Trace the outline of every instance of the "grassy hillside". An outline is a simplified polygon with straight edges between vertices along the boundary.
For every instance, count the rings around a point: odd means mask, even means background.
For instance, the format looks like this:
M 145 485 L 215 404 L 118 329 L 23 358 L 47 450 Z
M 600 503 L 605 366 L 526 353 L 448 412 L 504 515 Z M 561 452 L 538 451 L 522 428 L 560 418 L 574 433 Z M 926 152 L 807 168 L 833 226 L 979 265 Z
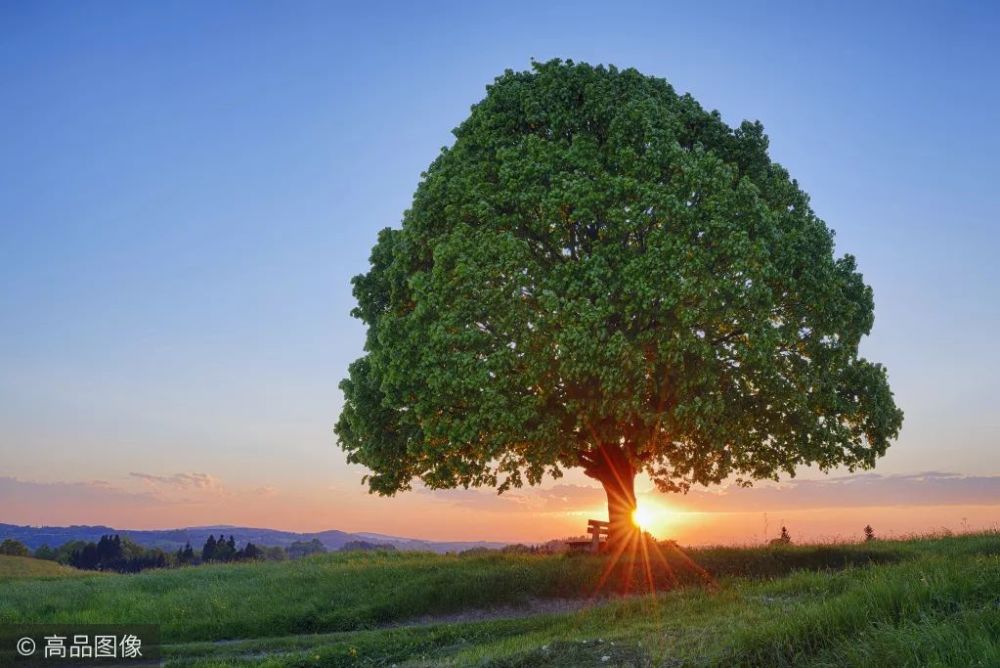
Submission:
M 603 558 L 500 555 L 462 557 L 400 553 L 323 555 L 296 562 L 200 567 L 123 576 L 41 581 L 23 580 L 0 583 L 0 622 L 151 622 L 161 624 L 168 655 L 174 665 L 428 665 L 552 666 L 635 665 L 1000 665 L 1000 534 L 854 545 L 809 546 L 774 549 L 703 549 L 687 553 L 716 577 L 718 587 L 687 586 L 657 595 L 613 600 L 591 598 L 606 562 Z M 505 606 L 508 618 L 533 599 L 554 600 L 545 613 L 502 620 L 469 614 L 470 610 Z M 692 570 L 681 580 L 699 582 Z M 663 568 L 653 578 L 665 585 Z M 669 558 L 679 569 L 681 556 Z M 421 626 L 398 626 L 416 620 Z
M 296 561 L 202 566 L 146 572 L 131 576 L 37 586 L 27 583 L 7 585 L 0 600 L 0 622 L 119 622 L 140 620 L 161 624 L 164 637 L 171 640 L 208 640 L 361 629 L 403 620 L 420 615 L 450 613 L 475 608 L 522 604 L 532 598 L 578 598 L 615 591 L 623 574 L 622 563 L 598 590 L 606 560 L 592 557 L 497 554 L 461 556 L 406 552 L 324 554 Z M 690 557 L 717 577 L 770 577 L 802 568 L 829 568 L 900 561 L 914 545 L 888 542 L 859 545 L 789 547 L 782 550 L 722 548 L 689 551 Z M 695 572 L 683 565 L 680 552 L 664 550 L 676 574 L 687 583 L 701 582 Z M 659 564 L 654 572 L 661 589 L 669 587 L 668 572 Z
M 28 557 L 0 555 L 0 583 L 17 579 L 64 578 L 85 575 L 84 572 L 50 561 Z

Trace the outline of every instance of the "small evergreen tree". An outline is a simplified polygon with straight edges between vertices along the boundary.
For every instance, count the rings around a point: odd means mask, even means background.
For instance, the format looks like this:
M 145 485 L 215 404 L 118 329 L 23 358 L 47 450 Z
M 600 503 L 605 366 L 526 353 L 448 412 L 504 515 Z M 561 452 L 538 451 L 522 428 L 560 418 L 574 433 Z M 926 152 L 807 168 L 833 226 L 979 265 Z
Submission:
M 874 529 L 873 529 L 870 524 L 864 528 L 865 542 L 871 542 L 876 540 Z
M 98 570 L 100 562 L 98 549 L 98 545 L 92 542 L 88 542 L 83 547 L 74 550 L 70 559 L 70 565 L 78 569 L 91 570 Z
M 121 562 L 125 560 L 125 556 L 120 536 L 116 535 L 103 535 L 96 545 L 97 565 L 103 570 L 114 570 Z
M 191 564 L 194 560 L 194 554 L 193 549 L 189 542 L 186 542 L 185 547 L 177 549 L 176 558 L 178 564 Z
M 215 549 L 213 557 L 215 561 L 226 562 L 233 560 L 236 556 L 235 539 L 231 535 L 228 540 L 221 533 L 215 544 Z
M 217 541 L 211 534 L 206 541 L 202 551 L 202 561 L 207 562 L 213 561 L 216 555 Z
M 254 560 L 259 557 L 258 549 L 253 543 L 248 541 L 245 547 L 241 551 L 240 559 Z
M 216 546 L 215 561 L 228 561 L 228 546 L 224 535 L 221 533 L 216 542 Z

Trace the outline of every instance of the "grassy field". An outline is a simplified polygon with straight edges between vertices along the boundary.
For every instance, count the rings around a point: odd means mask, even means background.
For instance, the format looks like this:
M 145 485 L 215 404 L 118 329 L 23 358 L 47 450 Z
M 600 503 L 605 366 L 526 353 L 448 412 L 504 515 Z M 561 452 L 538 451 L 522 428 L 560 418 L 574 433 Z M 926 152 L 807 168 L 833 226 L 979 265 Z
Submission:
M 54 562 L 31 558 L 5 555 L 0 555 L 0 583 L 7 581 L 27 578 L 38 579 L 71 577 L 84 575 L 83 572 Z
M 1000 534 L 989 534 L 856 544 L 744 549 L 726 548 L 690 550 L 686 554 L 712 574 L 716 584 L 708 587 L 675 549 L 664 551 L 682 586 L 652 596 L 608 597 L 603 594 L 619 588 L 624 570 L 612 572 L 603 587 L 597 587 L 607 562 L 601 557 L 498 555 L 464 557 L 406 553 L 360 553 L 324 555 L 293 562 L 197 567 L 132 575 L 54 579 L 30 577 L 0 582 L 0 622 L 139 622 L 160 624 L 170 666 L 440 666 L 683 666 L 1000 665 Z M 668 570 L 660 564 L 651 575 L 659 587 L 670 584 Z

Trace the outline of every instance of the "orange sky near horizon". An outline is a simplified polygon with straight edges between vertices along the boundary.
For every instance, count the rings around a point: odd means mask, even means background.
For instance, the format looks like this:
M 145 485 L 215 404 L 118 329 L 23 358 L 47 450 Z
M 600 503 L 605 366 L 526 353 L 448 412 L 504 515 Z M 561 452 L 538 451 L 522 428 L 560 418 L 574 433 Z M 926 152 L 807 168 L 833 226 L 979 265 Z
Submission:
M 551 483 L 498 496 L 490 490 L 410 491 L 388 499 L 370 495 L 362 489 L 304 488 L 292 491 L 270 487 L 240 488 L 205 474 L 177 474 L 171 477 L 134 474 L 117 482 L 41 483 L 0 477 L 0 522 L 37 525 L 101 524 L 120 529 L 161 529 L 200 525 L 229 524 L 307 532 L 334 529 L 437 540 L 485 540 L 509 542 L 536 542 L 583 534 L 587 518 L 607 518 L 603 491 L 585 481 Z M 883 476 L 871 474 L 763 485 L 750 489 L 730 487 L 693 491 L 688 495 L 662 495 L 641 484 L 639 504 L 648 518 L 647 528 L 658 538 L 673 538 L 684 544 L 757 544 L 777 536 L 782 525 L 799 541 L 859 540 L 867 523 L 882 537 L 949 530 L 954 532 L 1000 528 L 1000 476 L 974 477 L 931 473 L 920 476 Z

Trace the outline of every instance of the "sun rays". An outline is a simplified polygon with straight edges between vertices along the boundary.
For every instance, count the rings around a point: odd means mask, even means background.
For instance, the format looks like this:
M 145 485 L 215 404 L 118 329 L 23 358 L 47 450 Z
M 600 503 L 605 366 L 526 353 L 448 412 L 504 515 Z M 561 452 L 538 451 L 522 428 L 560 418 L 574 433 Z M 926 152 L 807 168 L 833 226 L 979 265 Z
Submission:
M 643 531 L 654 535 L 659 538 L 663 538 L 673 533 L 684 521 L 683 513 L 665 505 L 655 502 L 642 500 L 632 514 L 632 523 Z
M 718 586 L 712 575 L 698 564 L 674 540 L 656 541 L 653 536 L 638 527 L 622 540 L 617 540 L 610 544 L 605 554 L 606 559 L 592 595 L 596 597 L 612 592 L 624 595 L 633 594 L 650 594 L 673 589 L 683 582 L 699 582 L 712 591 Z

